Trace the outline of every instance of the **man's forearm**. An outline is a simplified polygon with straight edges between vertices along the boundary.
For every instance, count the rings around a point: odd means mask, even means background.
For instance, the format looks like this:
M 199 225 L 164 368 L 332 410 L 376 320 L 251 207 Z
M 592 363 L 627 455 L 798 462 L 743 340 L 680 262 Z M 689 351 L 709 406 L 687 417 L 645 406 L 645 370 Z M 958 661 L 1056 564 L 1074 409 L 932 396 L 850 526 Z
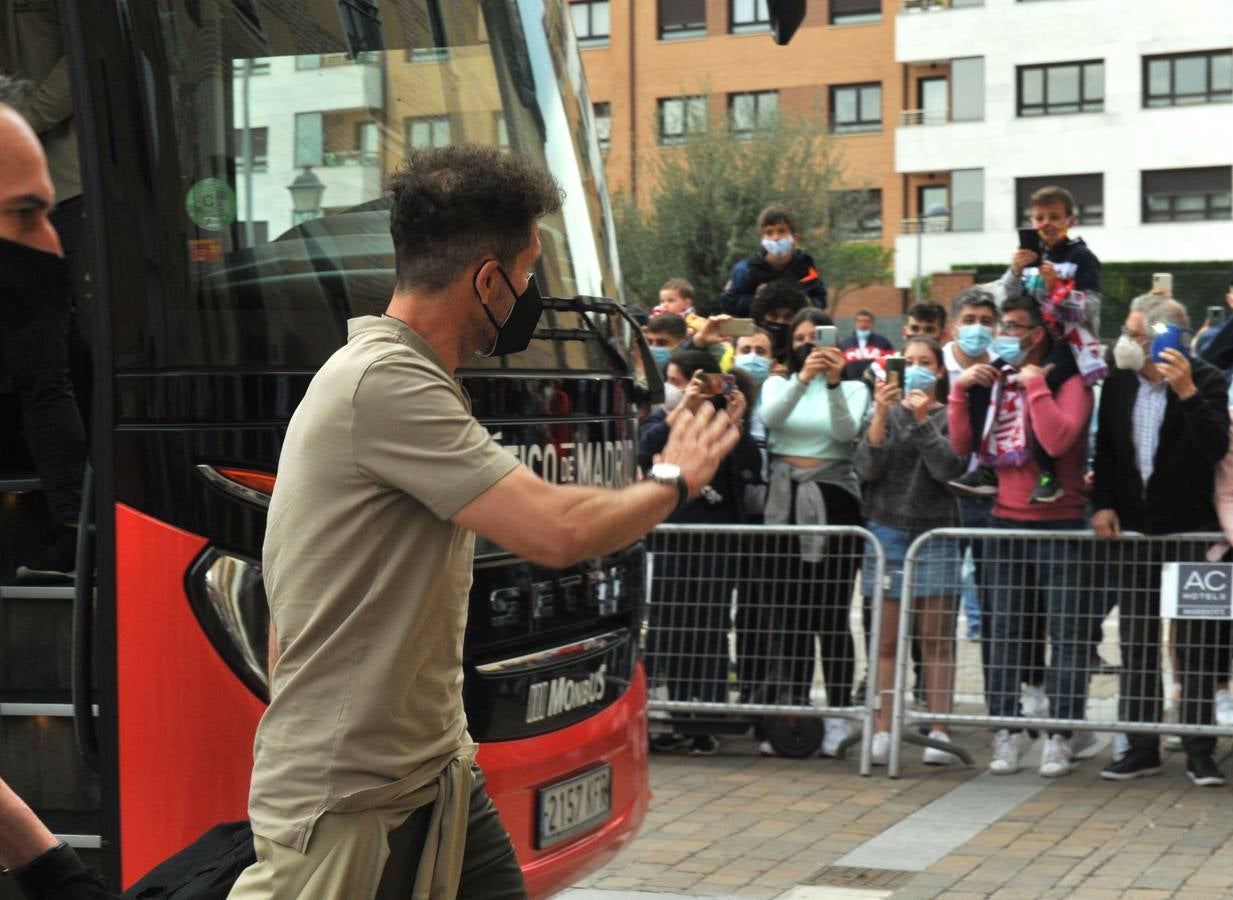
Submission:
M 665 519 L 675 509 L 679 496 L 675 485 L 645 480 L 618 490 L 599 488 L 570 488 L 567 497 L 569 504 L 563 515 L 565 533 L 571 535 L 569 564 L 615 552 L 633 543 Z
M 29 807 L 4 781 L 0 778 L 0 866 L 16 869 L 28 864 L 45 852 L 56 847 L 59 842 Z

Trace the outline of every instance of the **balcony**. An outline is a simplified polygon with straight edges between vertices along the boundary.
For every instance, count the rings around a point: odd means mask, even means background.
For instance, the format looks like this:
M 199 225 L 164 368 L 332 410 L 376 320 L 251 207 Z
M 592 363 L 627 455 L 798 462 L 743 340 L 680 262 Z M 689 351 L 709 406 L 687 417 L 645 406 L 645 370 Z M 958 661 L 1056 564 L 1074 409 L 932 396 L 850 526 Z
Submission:
M 985 6 L 983 0 L 901 0 L 901 11 L 906 14 L 910 14 L 941 11 L 955 9 Z
M 919 109 L 915 110 L 901 110 L 899 125 L 903 127 L 926 125 L 942 125 L 952 121 L 949 109 Z

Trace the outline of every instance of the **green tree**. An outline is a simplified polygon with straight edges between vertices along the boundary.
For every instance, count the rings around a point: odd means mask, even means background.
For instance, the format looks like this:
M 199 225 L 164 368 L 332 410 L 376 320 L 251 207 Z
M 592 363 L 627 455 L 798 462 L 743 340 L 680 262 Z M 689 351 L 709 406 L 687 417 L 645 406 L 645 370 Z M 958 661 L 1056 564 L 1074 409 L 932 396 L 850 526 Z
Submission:
M 731 128 L 713 127 L 678 146 L 662 148 L 643 168 L 654 184 L 644 205 L 626 191 L 614 198 L 618 242 L 627 298 L 649 307 L 656 302 L 659 286 L 670 277 L 685 277 L 694 284 L 700 311 L 713 312 L 733 264 L 755 252 L 759 245 L 757 215 L 768 203 L 783 202 L 795 212 L 802 234 L 802 248 L 813 256 L 833 296 L 840 296 L 853 286 L 882 282 L 888 278 L 891 254 L 878 244 L 848 241 L 857 233 L 862 217 L 881 213 L 870 209 L 865 186 L 848 178 L 840 150 L 825 132 L 820 117 L 798 118 L 780 117 L 751 134 L 736 134 Z

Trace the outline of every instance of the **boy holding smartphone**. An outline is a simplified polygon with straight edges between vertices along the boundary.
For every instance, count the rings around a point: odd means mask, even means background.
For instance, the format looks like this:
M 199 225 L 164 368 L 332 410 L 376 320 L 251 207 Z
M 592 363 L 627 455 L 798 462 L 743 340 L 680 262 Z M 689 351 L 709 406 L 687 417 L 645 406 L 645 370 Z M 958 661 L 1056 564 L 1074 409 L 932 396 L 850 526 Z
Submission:
M 1013 253 L 1010 265 L 1000 282 L 1007 300 L 1026 295 L 1038 301 L 1052 346 L 1041 365 L 1047 370 L 1046 383 L 1053 394 L 1069 378 L 1078 373 L 1089 387 L 1104 378 L 1108 371 L 1098 340 L 1101 291 L 1100 261 L 1081 239 L 1070 239 L 1069 232 L 1076 222 L 1074 198 L 1066 188 L 1047 185 L 1031 195 L 1032 228 L 1020 230 L 1020 245 Z M 1064 496 L 1053 459 L 1033 439 L 1030 450 L 1041 472 L 1036 489 L 1030 498 L 1032 503 L 1054 503 Z M 997 494 L 996 479 L 988 468 L 977 468 L 949 485 L 963 495 L 986 496 Z M 987 408 L 987 397 L 970 397 L 972 417 L 983 417 Z M 1004 372 L 1015 367 L 1006 360 L 995 360 L 993 364 Z M 986 458 L 982 444 L 980 458 Z

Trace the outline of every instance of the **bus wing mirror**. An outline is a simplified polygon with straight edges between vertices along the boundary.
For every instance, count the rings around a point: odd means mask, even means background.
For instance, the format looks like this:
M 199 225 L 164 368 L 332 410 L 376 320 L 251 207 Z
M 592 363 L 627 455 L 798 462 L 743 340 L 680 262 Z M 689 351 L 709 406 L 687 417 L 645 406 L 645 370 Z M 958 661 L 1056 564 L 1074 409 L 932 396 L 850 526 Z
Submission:
M 770 22 L 773 38 L 778 45 L 787 45 L 804 19 L 806 8 L 805 0 L 769 0 L 768 5 Z

